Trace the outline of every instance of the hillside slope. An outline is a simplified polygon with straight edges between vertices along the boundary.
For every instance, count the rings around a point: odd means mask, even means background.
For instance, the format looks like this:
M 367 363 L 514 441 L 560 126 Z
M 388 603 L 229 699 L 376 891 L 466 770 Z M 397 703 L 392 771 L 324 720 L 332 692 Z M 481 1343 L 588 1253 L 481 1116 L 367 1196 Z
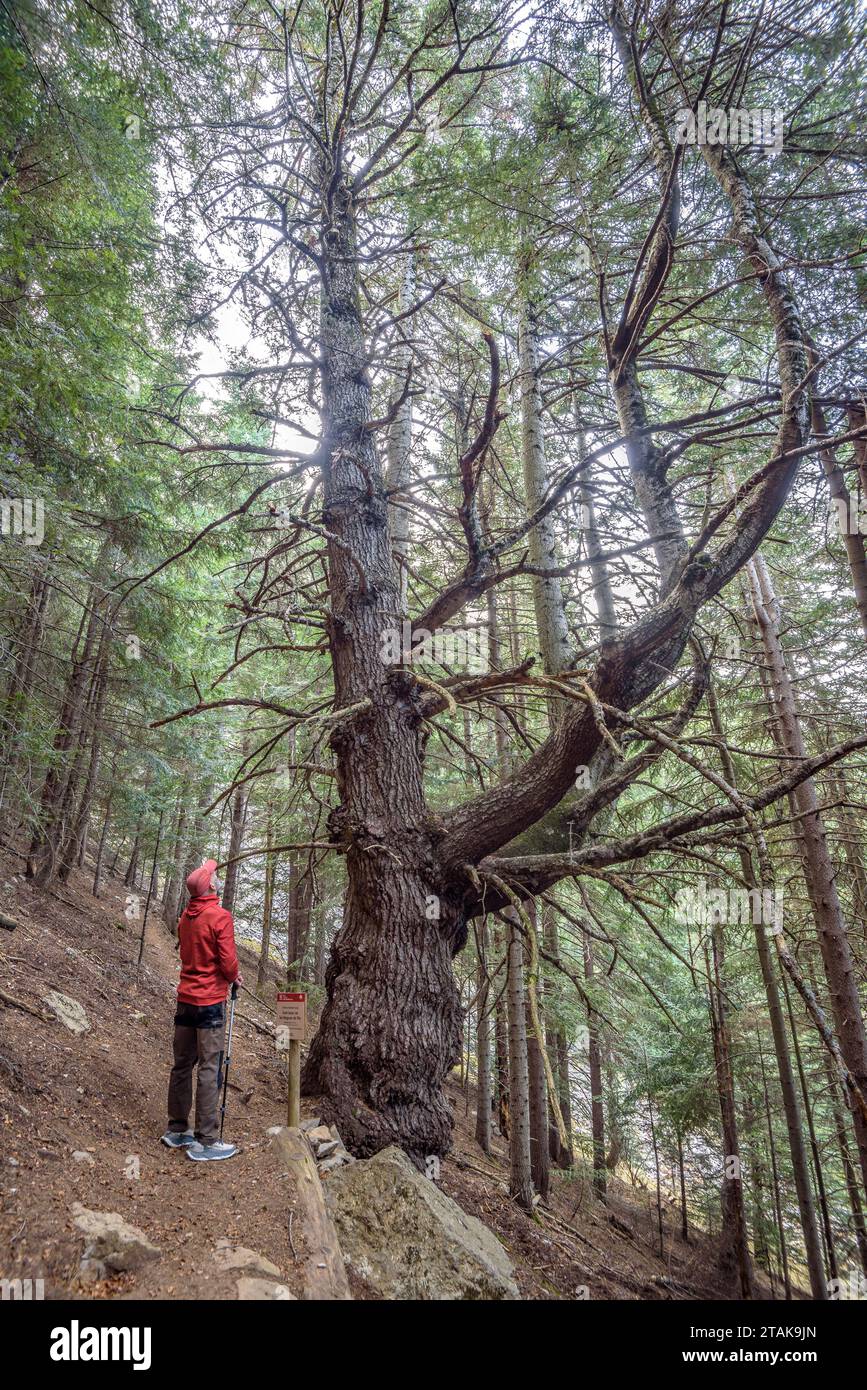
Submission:
M 0 1275 L 44 1279 L 46 1298 L 236 1298 L 238 1270 L 219 1270 L 213 1256 L 220 1239 L 254 1250 L 279 1269 L 281 1282 L 300 1297 L 298 1231 L 293 1232 L 294 1186 L 269 1149 L 266 1129 L 285 1120 L 285 1074 L 269 1031 L 270 1010 L 246 993 L 238 1003 L 226 1133 L 242 1147 L 237 1160 L 201 1167 L 160 1145 L 170 1058 L 176 959 L 172 938 L 158 915 L 149 920 L 142 965 L 137 967 L 139 925 L 125 920 L 123 884 L 108 880 L 100 902 L 90 895 L 90 875 L 76 874 L 56 891 L 37 891 L 20 876 L 20 860 L 6 853 L 0 857 L 0 910 L 20 923 L 18 930 L 0 932 L 0 1097 L 3 1142 L 0 1166 Z M 720 1298 L 712 1279 L 713 1253 L 707 1241 L 684 1245 L 667 1222 L 665 1263 L 657 1257 L 648 1198 L 616 1182 L 607 1208 L 597 1202 L 584 1182 L 554 1174 L 551 1204 L 532 1221 L 508 1200 L 506 1146 L 497 1138 L 493 1154 L 485 1156 L 472 1139 L 472 1099 L 453 1084 L 450 1095 L 456 1118 L 455 1150 L 442 1165 L 441 1187 L 496 1232 L 513 1260 L 524 1299 Z M 139 1269 L 93 1283 L 83 1281 L 79 1267 L 85 1241 L 73 1222 L 73 1204 L 119 1214 L 146 1234 L 162 1254 Z M 76 1000 L 86 1011 L 90 1031 L 76 1035 L 49 1013 L 42 1000 L 52 990 Z M 241 949 L 249 980 L 254 963 Z M 356 1296 L 371 1297 L 371 1291 L 355 1286 Z M 307 1116 L 317 1113 L 313 1101 L 303 1108 Z

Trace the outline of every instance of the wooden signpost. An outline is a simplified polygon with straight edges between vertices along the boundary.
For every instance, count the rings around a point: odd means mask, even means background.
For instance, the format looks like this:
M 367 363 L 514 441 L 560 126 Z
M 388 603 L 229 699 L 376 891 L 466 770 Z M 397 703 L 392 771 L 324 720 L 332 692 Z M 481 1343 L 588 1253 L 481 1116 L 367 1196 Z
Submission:
M 307 997 L 305 993 L 278 992 L 276 998 L 276 1015 L 275 1019 L 278 1047 L 284 1051 L 288 1043 L 288 1115 L 287 1122 L 290 1127 L 298 1127 L 300 1123 L 300 1071 L 301 1043 L 306 1040 L 307 1020 Z

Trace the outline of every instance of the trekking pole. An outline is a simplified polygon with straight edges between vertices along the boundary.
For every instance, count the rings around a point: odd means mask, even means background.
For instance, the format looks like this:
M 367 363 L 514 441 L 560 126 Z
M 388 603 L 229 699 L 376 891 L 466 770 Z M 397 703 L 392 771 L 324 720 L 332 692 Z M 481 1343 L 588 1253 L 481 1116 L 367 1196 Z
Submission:
M 222 1142 L 227 1097 L 228 1075 L 231 1056 L 232 1037 L 235 1003 L 238 992 L 238 982 L 234 981 L 231 988 L 231 1002 L 228 1033 L 223 1074 L 223 1095 L 221 1108 L 220 1131 L 220 1139 Z

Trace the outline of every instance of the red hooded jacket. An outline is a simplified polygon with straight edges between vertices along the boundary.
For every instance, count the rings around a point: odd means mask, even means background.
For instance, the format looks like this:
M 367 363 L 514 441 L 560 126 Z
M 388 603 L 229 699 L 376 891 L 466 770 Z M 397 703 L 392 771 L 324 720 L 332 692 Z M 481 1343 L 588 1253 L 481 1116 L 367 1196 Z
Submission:
M 231 914 L 220 906 L 216 893 L 192 897 L 179 921 L 178 930 L 180 945 L 181 973 L 177 993 L 179 1002 L 200 1006 L 225 1002 L 228 986 L 239 977 L 239 965 L 234 940 L 233 920 Z

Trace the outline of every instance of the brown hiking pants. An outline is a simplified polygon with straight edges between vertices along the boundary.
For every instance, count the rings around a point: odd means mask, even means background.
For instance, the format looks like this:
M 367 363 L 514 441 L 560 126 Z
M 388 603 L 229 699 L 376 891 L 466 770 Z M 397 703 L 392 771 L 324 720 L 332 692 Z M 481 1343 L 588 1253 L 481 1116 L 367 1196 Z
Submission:
M 193 1069 L 198 1065 L 196 1093 L 195 1136 L 201 1144 L 210 1144 L 219 1140 L 219 1104 L 221 1080 L 221 1064 L 224 1048 L 225 1004 L 196 1006 L 179 1002 L 175 1019 L 174 1044 L 174 1061 L 168 1089 L 168 1127 L 170 1132 L 183 1133 L 187 1131 L 192 1099 Z

